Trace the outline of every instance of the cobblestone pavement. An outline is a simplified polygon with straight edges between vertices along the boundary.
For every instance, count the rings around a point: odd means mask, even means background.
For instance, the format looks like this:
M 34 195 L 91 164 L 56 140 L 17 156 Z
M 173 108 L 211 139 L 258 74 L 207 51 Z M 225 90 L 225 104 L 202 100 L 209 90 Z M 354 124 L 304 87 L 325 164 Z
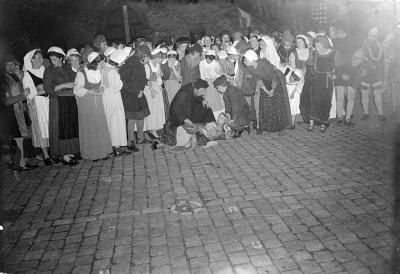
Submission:
M 390 131 L 374 120 L 367 123 L 359 121 L 353 128 L 332 126 L 327 133 L 309 133 L 301 126 L 281 134 L 265 134 L 261 136 L 245 136 L 238 140 L 226 141 L 215 147 L 182 152 L 171 152 L 164 149 L 152 151 L 149 146 L 141 147 L 141 152 L 132 156 L 95 163 L 86 162 L 72 168 L 60 166 L 44 167 L 25 173 L 20 183 L 6 183 L 1 197 L 4 209 L 15 214 L 15 221 L 5 224 L 1 253 L 3 257 L 1 270 L 5 272 L 44 273 L 244 273 L 384 273 L 390 269 L 392 235 L 391 231 L 393 194 L 391 182 L 392 146 Z M 194 201 L 202 206 L 193 214 L 178 214 L 170 209 L 180 201 Z

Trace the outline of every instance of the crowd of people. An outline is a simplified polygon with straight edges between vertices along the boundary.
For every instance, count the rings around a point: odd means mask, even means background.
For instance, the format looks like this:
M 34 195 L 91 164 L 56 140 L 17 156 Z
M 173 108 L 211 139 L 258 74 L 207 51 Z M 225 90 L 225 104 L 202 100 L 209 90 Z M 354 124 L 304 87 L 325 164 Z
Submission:
M 35 168 L 24 161 L 24 139 L 31 138 L 33 147 L 40 148 L 44 165 L 51 165 L 60 161 L 66 165 L 76 165 L 80 159 L 97 161 L 109 159 L 110 155 L 117 157 L 139 151 L 138 144 L 151 143 L 154 149 L 161 144 L 183 149 L 192 148 L 219 139 L 239 138 L 245 130 L 249 133 L 277 132 L 294 128 L 299 114 L 307 125 L 307 131 L 312 132 L 317 125 L 321 134 L 327 130 L 330 118 L 336 118 L 336 123 L 351 126 L 356 90 L 361 89 L 363 120 L 369 119 L 369 94 L 372 93 L 379 118 L 382 122 L 386 120 L 383 110 L 382 95 L 384 91 L 388 92 L 394 113 L 398 113 L 400 104 L 400 68 L 399 37 L 394 33 L 386 33 L 383 40 L 378 27 L 371 28 L 365 41 L 354 41 L 346 32 L 346 28 L 338 24 L 330 28 L 328 32 L 310 32 L 294 35 L 290 31 L 276 32 L 266 35 L 256 31 L 247 36 L 239 32 L 232 33 L 223 32 L 219 35 L 204 35 L 201 40 L 195 41 L 182 37 L 174 41 L 164 41 L 154 44 L 142 38 L 136 39 L 132 44 L 108 43 L 104 35 L 97 35 L 91 44 L 78 50 L 73 48 L 65 52 L 61 47 L 53 46 L 46 50 L 32 49 L 24 56 L 22 65 L 10 54 L 3 64 L 5 71 L 2 76 L 2 92 L 3 103 L 1 112 L 3 141 L 12 151 L 12 169 L 17 170 Z

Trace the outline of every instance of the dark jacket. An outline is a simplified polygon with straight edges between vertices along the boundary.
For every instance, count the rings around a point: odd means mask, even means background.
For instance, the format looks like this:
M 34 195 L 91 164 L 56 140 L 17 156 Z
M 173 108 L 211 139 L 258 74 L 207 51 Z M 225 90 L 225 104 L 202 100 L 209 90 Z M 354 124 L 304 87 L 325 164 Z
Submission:
M 137 56 L 133 55 L 127 59 L 126 63 L 120 68 L 119 72 L 123 86 L 121 90 L 121 94 L 126 115 L 128 119 L 136 119 L 141 120 L 150 114 L 146 99 L 144 95 L 140 98 L 138 98 L 140 91 L 144 90 L 147 83 L 146 75 L 144 65 L 142 64 Z
M 194 88 L 192 82 L 180 88 L 171 103 L 169 111 L 170 113 L 170 125 L 172 129 L 176 128 L 183 125 L 185 119 L 189 119 L 192 123 L 206 123 L 215 121 L 215 119 L 212 110 L 209 108 L 205 108 L 202 103 L 204 99 L 203 97 L 197 97 L 193 94 Z
M 242 94 L 242 92 L 236 87 L 228 84 L 226 91 L 223 98 L 226 106 L 225 112 L 229 114 L 232 120 L 234 120 L 236 125 L 244 126 L 249 124 L 250 120 L 250 109 L 249 105 Z

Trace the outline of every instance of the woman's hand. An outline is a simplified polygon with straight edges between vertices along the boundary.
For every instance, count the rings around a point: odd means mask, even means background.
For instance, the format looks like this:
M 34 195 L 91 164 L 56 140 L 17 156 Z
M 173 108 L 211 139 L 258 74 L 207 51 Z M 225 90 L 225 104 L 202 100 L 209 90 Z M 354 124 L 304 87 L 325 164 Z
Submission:
M 137 97 L 140 98 L 144 97 L 143 96 L 143 90 L 141 90 Z

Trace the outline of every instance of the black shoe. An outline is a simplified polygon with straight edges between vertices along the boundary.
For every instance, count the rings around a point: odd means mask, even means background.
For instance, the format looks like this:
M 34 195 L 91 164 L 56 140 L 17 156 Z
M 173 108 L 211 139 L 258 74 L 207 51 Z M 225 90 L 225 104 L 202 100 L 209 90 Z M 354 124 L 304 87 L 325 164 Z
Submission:
M 118 157 L 122 156 L 122 153 L 116 150 L 113 152 L 114 157 Z
M 152 143 L 151 148 L 152 150 L 156 150 L 158 148 L 157 145 L 159 144 L 155 141 L 153 142 Z
M 297 127 L 294 125 L 292 126 L 288 129 L 293 130 Z
M 347 126 L 353 126 L 354 124 L 349 120 L 351 119 L 348 119 L 343 123 Z
M 107 157 L 102 158 L 102 160 L 106 161 L 107 160 L 111 159 L 111 158 L 107 156 Z
M 138 138 L 137 140 L 137 144 L 142 144 L 151 143 L 151 141 L 146 139 L 145 137 L 143 140 L 142 140 Z
M 262 135 L 262 133 L 263 133 L 261 129 L 257 129 L 256 132 L 257 135 Z
M 362 118 L 360 119 L 363 120 L 368 120 L 369 118 L 369 114 L 363 114 Z
M 319 132 L 324 133 L 325 133 L 327 129 L 325 125 L 322 124 L 320 127 L 320 128 Z
M 313 132 L 313 126 L 309 126 L 307 129 L 308 132 Z
M 67 161 L 64 159 L 62 159 L 62 161 L 63 165 L 74 166 L 78 164 L 77 162 L 72 159 L 71 159 L 68 161 Z
M 138 152 L 140 151 L 136 146 L 133 140 L 129 146 L 127 146 L 127 150 L 129 150 L 133 152 Z
M 244 130 L 248 131 L 247 132 L 249 136 L 251 132 L 251 127 L 249 126 L 245 126 L 247 127 L 244 127 Z
M 385 122 L 386 121 L 386 117 L 382 114 L 383 115 L 378 115 L 378 119 L 382 122 Z
M 25 168 L 31 169 L 35 169 L 39 167 L 39 165 L 35 164 L 29 164 L 29 163 L 25 165 Z
M 156 137 L 154 134 L 149 131 L 145 133 L 147 134 L 147 136 L 152 140 L 159 140 L 160 137 Z
M 50 158 L 45 158 L 44 160 L 45 166 L 51 166 L 53 164 Z

